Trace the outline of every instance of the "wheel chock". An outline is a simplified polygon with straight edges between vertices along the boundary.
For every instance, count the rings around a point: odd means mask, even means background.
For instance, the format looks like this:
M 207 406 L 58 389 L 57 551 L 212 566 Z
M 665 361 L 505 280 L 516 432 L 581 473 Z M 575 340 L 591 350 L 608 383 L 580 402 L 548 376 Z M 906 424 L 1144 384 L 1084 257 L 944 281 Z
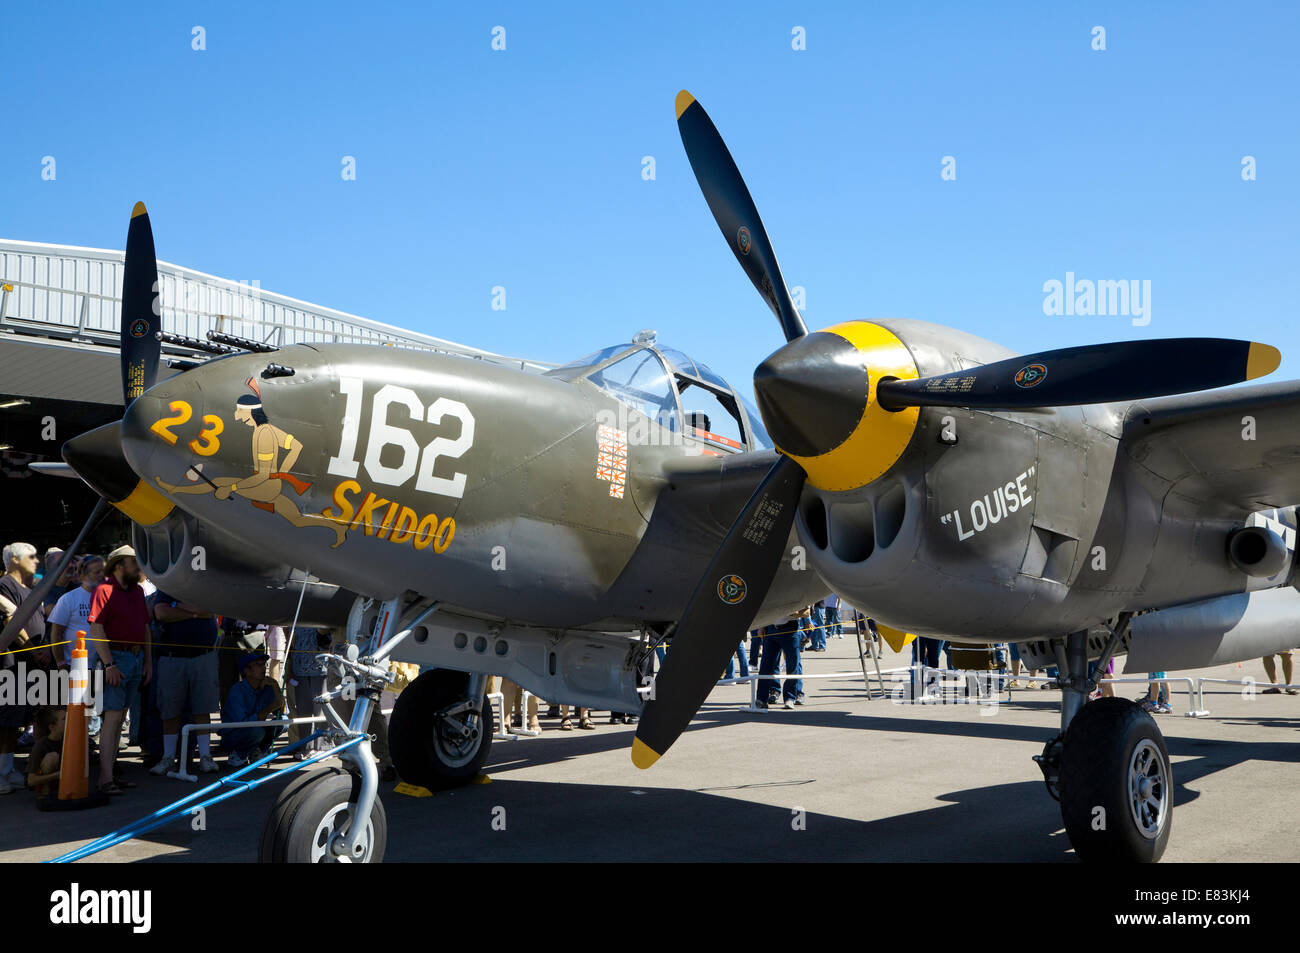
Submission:
M 416 785 L 406 782 L 401 782 L 394 787 L 394 793 L 416 798 L 424 798 L 433 796 L 433 792 L 429 789 L 425 787 Z
M 492 779 L 487 774 L 479 774 L 474 779 L 472 783 L 482 785 L 488 784 L 492 783 Z

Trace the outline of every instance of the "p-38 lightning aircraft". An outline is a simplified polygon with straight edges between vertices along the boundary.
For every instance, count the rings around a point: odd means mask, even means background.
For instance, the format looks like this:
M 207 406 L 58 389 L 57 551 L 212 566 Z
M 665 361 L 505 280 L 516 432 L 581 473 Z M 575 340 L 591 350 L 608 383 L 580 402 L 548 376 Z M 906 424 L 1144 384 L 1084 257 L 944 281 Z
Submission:
M 700 187 L 728 245 L 777 318 L 787 342 L 756 369 L 757 414 L 710 370 L 646 338 L 543 373 L 450 355 L 346 344 L 297 344 L 267 354 L 252 342 L 159 382 L 153 241 L 142 204 L 129 227 L 122 321 L 125 418 L 67 442 L 64 460 L 108 501 L 131 517 L 143 566 L 168 593 L 249 618 L 303 623 L 345 627 L 352 647 L 330 663 L 360 681 L 352 719 L 331 729 L 352 774 L 324 773 L 290 784 L 268 819 L 263 860 L 382 859 L 387 829 L 365 731 L 390 656 L 434 667 L 402 692 L 389 729 L 394 762 L 404 778 L 430 787 L 467 783 L 483 764 L 493 732 L 484 679 L 498 673 L 553 701 L 642 713 L 631 756 L 644 769 L 663 755 L 695 715 L 745 630 L 778 620 L 833 589 L 886 627 L 977 642 L 1017 641 L 1034 663 L 1060 667 L 1061 730 L 1038 759 L 1077 853 L 1087 860 L 1159 860 L 1170 835 L 1173 785 L 1169 756 L 1154 720 L 1124 698 L 1089 702 L 1089 664 L 1126 651 L 1146 670 L 1209 666 L 1291 646 L 1298 603 L 1286 539 L 1300 495 L 1300 442 L 1290 435 L 1300 382 L 1184 396 L 1258 377 L 1278 367 L 1279 352 L 1256 342 L 1198 338 L 1104 344 L 1022 355 L 954 329 L 911 320 L 847 321 L 810 334 L 794 305 L 747 187 L 705 110 L 684 90 L 676 100 L 679 131 Z M 662 638 L 673 647 L 643 704 L 642 661 Z M 800 544 L 813 571 L 797 571 L 787 557 Z M 192 546 L 206 546 L 207 569 L 191 569 Z

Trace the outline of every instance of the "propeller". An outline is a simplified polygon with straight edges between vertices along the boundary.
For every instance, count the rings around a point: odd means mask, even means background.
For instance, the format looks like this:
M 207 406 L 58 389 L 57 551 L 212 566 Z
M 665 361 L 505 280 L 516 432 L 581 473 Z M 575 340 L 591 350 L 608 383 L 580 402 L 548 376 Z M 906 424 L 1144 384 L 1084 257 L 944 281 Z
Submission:
M 908 406 L 954 406 L 1007 409 L 1088 404 L 1133 400 L 1228 386 L 1271 373 L 1281 364 L 1280 351 L 1269 345 L 1239 340 L 1208 338 L 1177 338 L 1099 344 L 1047 351 L 1008 359 L 957 373 L 907 381 L 891 380 L 879 384 L 878 399 L 888 410 Z
M 1013 410 L 1130 400 L 1225 386 L 1271 373 L 1280 363 L 1280 353 L 1271 346 L 1247 341 L 1195 338 L 1113 343 L 1045 351 L 943 375 L 918 378 L 908 349 L 884 328 L 860 321 L 809 334 L 784 282 L 769 239 L 744 180 L 710 117 L 685 89 L 675 98 L 679 132 L 702 193 L 735 256 L 779 321 L 788 342 L 757 367 L 754 382 L 760 415 L 782 454 L 731 527 L 688 602 L 635 734 L 631 759 L 642 769 L 654 764 L 683 731 L 706 698 L 767 595 L 778 568 L 805 480 L 825 489 L 849 489 L 869 483 L 893 465 L 911 440 L 917 406 L 948 406 Z
M 137 476 L 126 463 L 120 448 L 120 420 L 73 438 L 62 447 L 65 460 L 90 485 L 100 495 L 87 521 L 55 567 L 45 567 L 44 577 L 9 620 L 0 634 L 0 646 L 7 647 L 45 598 L 90 533 L 108 511 L 109 502 L 145 526 L 163 519 L 172 505 Z M 124 408 L 156 382 L 161 345 L 154 333 L 160 329 L 157 264 L 150 220 L 144 204 L 138 201 L 133 209 L 126 243 L 120 328 L 120 354 Z
M 780 563 L 806 477 L 802 468 L 787 457 L 780 457 L 765 476 L 729 530 L 686 607 L 638 725 L 631 759 L 641 769 L 650 767 L 680 735 L 704 701 L 767 594 Z M 710 117 L 689 92 L 683 89 L 676 97 L 677 126 L 693 172 L 716 221 L 739 263 L 777 318 L 788 342 L 797 342 L 809 333 L 782 276 L 773 248 L 745 182 Z
M 774 251 L 750 193 L 728 149 L 707 113 L 687 90 L 681 90 L 675 99 L 679 132 L 694 174 L 717 223 L 741 266 L 778 319 L 788 342 L 807 334 L 807 329 L 795 305 L 778 266 Z
M 154 333 L 160 330 L 160 303 L 158 277 L 154 243 L 149 217 L 143 202 L 136 202 L 129 226 L 125 255 L 122 306 L 120 325 L 120 355 L 123 385 L 124 405 L 128 405 L 156 382 L 161 345 Z
M 805 479 L 804 471 L 788 457 L 780 457 L 760 483 L 718 549 L 690 599 L 659 673 L 633 742 L 632 759 L 640 769 L 651 766 L 687 726 L 715 682 L 769 590 L 783 554 Z
M 755 371 L 754 382 L 757 404 L 769 433 L 781 451 L 806 459 L 828 454 L 857 430 L 871 401 L 871 381 L 875 380 L 875 403 L 888 412 L 923 406 L 957 406 L 970 408 L 1018 410 L 1133 400 L 1231 385 L 1273 372 L 1282 360 L 1277 348 L 1255 342 L 1212 338 L 1183 338 L 1108 343 L 1046 351 L 1016 357 L 947 374 L 905 380 L 889 377 L 882 352 L 874 353 L 854 340 L 847 324 L 793 340 L 765 359 Z

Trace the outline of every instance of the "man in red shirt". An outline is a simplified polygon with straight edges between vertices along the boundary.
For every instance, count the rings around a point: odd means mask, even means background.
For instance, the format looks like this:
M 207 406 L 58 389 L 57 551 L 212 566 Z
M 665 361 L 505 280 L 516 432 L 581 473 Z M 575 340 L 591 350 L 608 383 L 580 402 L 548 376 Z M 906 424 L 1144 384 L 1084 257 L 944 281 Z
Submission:
M 124 716 L 134 694 L 151 679 L 152 671 L 149 614 L 143 589 L 139 585 L 141 574 L 134 550 L 129 546 L 121 546 L 109 554 L 106 562 L 107 578 L 94 592 L 88 617 L 92 643 L 104 670 L 102 726 L 100 737 L 100 791 L 107 794 L 121 794 L 124 787 L 134 787 L 134 784 L 115 777 L 115 763 Z

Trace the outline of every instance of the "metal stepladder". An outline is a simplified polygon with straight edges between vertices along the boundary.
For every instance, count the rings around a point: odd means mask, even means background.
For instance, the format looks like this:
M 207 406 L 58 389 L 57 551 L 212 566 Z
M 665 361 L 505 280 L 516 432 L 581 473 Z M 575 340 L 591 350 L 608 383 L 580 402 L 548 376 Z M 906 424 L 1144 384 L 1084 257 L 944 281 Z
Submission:
M 860 662 L 867 691 L 868 700 L 874 697 L 866 661 L 870 656 L 875 670 L 877 687 L 882 698 L 887 696 L 879 664 L 881 654 L 880 637 L 873 624 L 855 606 L 853 614 Z

